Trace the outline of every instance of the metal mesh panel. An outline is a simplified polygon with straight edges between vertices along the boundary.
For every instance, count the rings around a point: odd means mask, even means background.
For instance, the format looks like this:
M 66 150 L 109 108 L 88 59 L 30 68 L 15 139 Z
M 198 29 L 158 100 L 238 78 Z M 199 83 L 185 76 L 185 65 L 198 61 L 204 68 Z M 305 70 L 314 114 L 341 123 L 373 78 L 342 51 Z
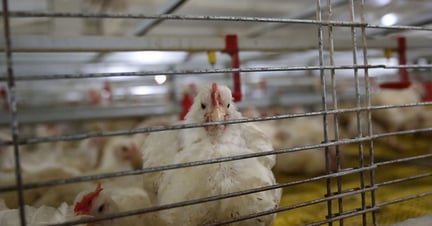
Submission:
M 16 185 L 0 186 L 0 192 L 17 191 L 22 225 L 26 225 L 24 214 L 24 198 L 23 194 L 25 190 L 39 188 L 133 175 L 144 175 L 148 173 L 231 161 L 235 161 L 269 155 L 323 148 L 326 154 L 326 174 L 312 177 L 282 177 L 276 185 L 250 189 L 243 191 L 118 213 L 105 216 L 67 222 L 55 225 L 71 225 L 152 212 L 234 197 L 279 188 L 284 188 L 284 197 L 278 208 L 225 220 L 211 225 L 223 225 L 274 213 L 279 213 L 274 225 L 373 225 L 393 223 L 385 218 L 395 218 L 394 209 L 386 208 L 415 200 L 430 200 L 431 190 L 430 182 L 427 190 L 413 189 L 412 193 L 400 191 L 400 195 L 386 197 L 389 193 L 399 193 L 394 187 L 404 183 L 431 178 L 431 166 L 417 170 L 409 167 L 415 167 L 418 160 L 428 159 L 432 158 L 432 153 L 417 153 L 389 158 L 377 159 L 377 148 L 374 141 L 384 138 L 430 132 L 432 128 L 419 128 L 406 130 L 379 132 L 373 131 L 372 113 L 380 110 L 430 106 L 431 102 L 410 103 L 406 104 L 372 106 L 369 70 L 374 68 L 393 69 L 431 69 L 432 65 L 403 65 L 368 64 L 368 42 L 365 31 L 374 29 L 431 31 L 431 28 L 410 26 L 388 26 L 369 24 L 365 21 L 364 1 L 350 1 L 346 8 L 350 15 L 350 21 L 338 21 L 333 18 L 331 0 L 323 7 L 320 0 L 316 0 L 316 19 L 297 19 L 250 17 L 176 15 L 166 14 L 162 15 L 73 13 L 26 12 L 8 11 L 8 0 L 3 0 L 4 50 L 6 57 L 7 77 L 0 77 L 0 82 L 7 82 L 9 98 L 10 128 L 12 140 L 0 141 L 1 146 L 14 146 Z M 14 46 L 10 28 L 10 18 L 25 18 L 23 17 L 72 18 L 113 18 L 170 20 L 193 21 L 216 21 L 226 23 L 240 22 L 245 23 L 251 22 L 285 24 L 298 24 L 316 28 L 317 41 L 318 65 L 308 66 L 291 66 L 246 68 L 198 69 L 167 71 L 150 71 L 127 73 L 88 73 L 33 75 L 15 77 L 13 69 L 13 52 L 19 50 L 20 46 Z M 321 91 L 321 109 L 304 113 L 286 114 L 228 121 L 153 127 L 112 131 L 89 132 L 51 137 L 37 137 L 25 138 L 21 137 L 18 128 L 19 122 L 15 89 L 17 83 L 24 81 L 39 81 L 69 79 L 92 79 L 116 76 L 152 76 L 161 74 L 172 75 L 193 74 L 200 75 L 221 73 L 252 72 L 318 71 Z M 273 150 L 269 150 L 265 152 L 228 157 L 120 172 L 26 183 L 22 180 L 20 164 L 20 145 L 27 145 L 52 142 L 81 140 L 96 137 L 108 137 L 201 127 L 211 125 L 248 123 L 291 119 L 305 117 L 322 117 L 323 143 Z M 355 91 L 354 104 L 348 108 L 340 107 L 336 87 L 338 70 L 352 70 Z M 333 56 L 337 53 L 333 28 L 348 28 L 351 33 L 350 51 L 352 51 L 352 64 L 340 66 Z M 339 130 L 342 114 L 355 113 L 357 136 L 350 138 L 342 138 Z M 414 174 L 397 174 L 387 177 L 382 175 L 384 170 L 395 170 L 399 165 L 401 169 L 412 170 Z M 309 190 L 305 189 L 301 196 L 302 200 L 291 201 L 290 194 L 298 194 L 299 186 L 311 186 L 315 188 L 308 194 Z M 331 173 L 329 154 L 331 147 L 336 151 L 336 171 Z M 349 152 L 351 162 L 342 164 L 342 152 Z M 318 211 L 314 217 L 305 217 L 298 211 Z M 297 222 L 288 219 L 297 217 L 304 222 Z M 341 147 L 345 145 L 351 145 L 349 150 Z M 368 129 L 361 130 L 364 123 Z M 410 138 L 399 138 L 410 142 Z

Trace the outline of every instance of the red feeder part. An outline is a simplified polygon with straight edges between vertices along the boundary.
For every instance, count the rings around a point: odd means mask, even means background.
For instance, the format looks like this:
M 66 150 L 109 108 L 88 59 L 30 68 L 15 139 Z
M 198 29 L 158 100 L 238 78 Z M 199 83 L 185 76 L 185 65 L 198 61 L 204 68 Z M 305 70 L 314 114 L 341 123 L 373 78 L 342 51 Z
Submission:
M 430 81 L 426 81 L 424 84 L 425 89 L 426 93 L 423 99 L 423 101 L 432 101 L 432 82 Z
M 406 82 L 388 82 L 380 84 L 381 89 L 382 88 L 393 89 L 403 89 L 407 88 L 412 84 L 408 81 Z
M 183 93 L 182 104 L 182 111 L 180 115 L 180 120 L 184 120 L 186 115 L 189 111 L 190 108 L 193 104 L 193 100 L 196 93 L 196 88 L 195 84 L 190 84 L 189 87 L 189 89 Z
M 403 89 L 409 87 L 411 84 L 409 80 L 408 72 L 406 68 L 401 68 L 399 69 L 400 75 L 400 82 L 389 82 L 380 84 L 381 89 L 382 88 L 397 89 Z M 406 38 L 404 37 L 399 37 L 398 40 L 398 49 L 399 65 L 406 65 L 407 61 L 406 60 Z
M 224 52 L 230 55 L 232 59 L 232 68 L 237 69 L 240 67 L 238 40 L 237 35 L 231 34 L 225 36 L 225 47 Z M 240 72 L 234 72 L 233 75 L 233 81 L 234 89 L 232 94 L 235 102 L 241 101 L 242 98 L 241 87 Z

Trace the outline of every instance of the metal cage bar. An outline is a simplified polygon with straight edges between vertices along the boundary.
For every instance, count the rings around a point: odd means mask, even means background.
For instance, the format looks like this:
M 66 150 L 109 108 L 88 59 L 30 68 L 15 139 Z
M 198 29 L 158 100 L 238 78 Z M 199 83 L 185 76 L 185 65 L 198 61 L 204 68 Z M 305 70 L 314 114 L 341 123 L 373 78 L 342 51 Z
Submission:
M 19 138 L 18 122 L 17 115 L 17 106 L 16 97 L 15 80 L 13 68 L 13 64 L 11 46 L 11 36 L 9 16 L 9 9 L 8 0 L 2 0 L 3 17 L 4 29 L 5 47 L 5 51 L 7 72 L 7 83 L 9 91 L 9 100 L 11 121 L 10 122 L 10 128 L 12 136 L 13 148 L 15 164 L 15 173 L 17 189 L 16 190 L 18 198 L 19 210 L 19 215 L 20 221 L 22 226 L 26 226 L 25 210 L 24 205 L 23 184 L 21 168 L 20 155 L 18 142 Z
M 364 80 L 365 86 L 366 102 L 366 106 L 371 107 L 371 98 L 370 85 L 369 70 L 368 68 L 364 68 Z M 363 51 L 363 62 L 364 64 L 368 62 L 367 54 L 368 54 L 367 50 L 366 31 L 364 26 L 362 26 L 361 31 Z M 369 140 L 368 143 L 369 165 L 372 166 L 375 164 L 374 155 L 374 145 L 373 140 Z M 369 110 L 366 111 L 367 117 L 367 136 L 373 136 L 372 118 L 372 112 Z M 360 16 L 361 22 L 365 22 L 365 11 L 364 7 L 365 3 L 364 0 L 361 0 L 360 5 Z M 375 170 L 370 170 L 370 185 L 375 187 Z M 375 190 L 371 190 L 371 205 L 373 209 L 376 206 L 375 195 Z M 372 220 L 374 225 L 377 225 L 376 211 L 372 211 Z
M 175 20 L 187 20 L 210 21 L 228 21 L 251 22 L 285 23 L 302 24 L 313 24 L 317 25 L 349 27 L 353 26 L 358 27 L 365 26 L 372 29 L 384 29 L 407 30 L 415 30 L 432 31 L 432 28 L 417 26 L 395 26 L 375 25 L 364 23 L 355 23 L 344 21 L 323 21 L 317 20 L 297 19 L 275 18 L 228 16 L 203 16 L 181 15 L 168 14 L 156 15 L 134 14 L 108 13 L 82 13 L 60 12 L 52 12 L 54 13 L 44 12 L 18 11 L 12 11 L 7 14 L 11 17 L 18 17 L 22 18 L 29 17 L 43 17 L 82 18 L 112 18 L 135 19 L 152 19 Z M 0 14 L 4 14 L 1 11 Z
M 355 92 L 356 100 L 356 106 L 361 108 L 361 103 L 360 90 L 358 70 L 354 69 Z M 353 62 L 354 65 L 357 65 L 357 52 L 356 29 L 353 27 L 351 27 L 352 50 Z M 358 143 L 358 153 L 359 167 L 364 167 L 364 148 L 363 143 Z M 361 118 L 360 116 L 361 112 L 356 112 L 356 118 L 357 130 L 358 136 L 362 137 L 361 124 Z M 355 22 L 355 8 L 354 1 L 352 0 L 350 2 L 350 17 L 351 21 Z M 361 207 L 364 211 L 366 208 L 366 194 L 362 192 L 361 197 Z M 360 187 L 365 189 L 365 176 L 363 172 L 360 172 Z M 362 224 L 365 226 L 367 222 L 366 213 L 362 213 Z
M 65 79 L 73 79 L 96 78 L 101 78 L 123 76 L 152 76 L 161 74 L 172 75 L 197 74 L 231 73 L 236 72 L 262 72 L 299 71 L 324 70 L 332 70 L 355 69 L 366 69 L 364 68 L 372 69 L 376 68 L 391 69 L 398 69 L 402 68 L 413 69 L 427 69 L 432 68 L 432 65 L 407 65 L 393 66 L 376 64 L 374 65 L 338 65 L 334 66 L 326 65 L 316 66 L 282 67 L 272 67 L 242 68 L 234 69 L 236 68 L 220 69 L 192 70 L 166 71 L 149 71 L 135 72 L 113 73 L 98 73 L 64 74 L 31 75 L 22 75 L 15 78 L 17 82 L 24 81 L 50 80 Z M 0 77 L 0 82 L 6 81 L 6 77 Z
M 335 66 L 334 57 L 334 39 L 333 26 L 329 25 L 328 28 L 328 34 L 329 62 L 330 66 Z M 338 109 L 338 102 L 336 89 L 336 85 L 335 70 L 330 68 L 331 87 L 332 93 L 331 97 L 332 99 L 332 109 Z M 334 136 L 334 140 L 337 141 L 340 139 L 339 135 L 339 117 L 337 113 L 333 115 Z M 334 146 L 335 150 L 336 159 L 337 171 L 341 171 L 341 155 L 339 145 Z M 327 20 L 333 20 L 333 16 L 332 9 L 331 0 L 327 0 Z M 341 193 L 343 188 L 341 176 L 336 178 L 337 188 L 337 192 Z M 343 201 L 340 197 L 337 204 L 338 208 L 338 214 L 341 214 L 343 211 Z M 327 168 L 327 172 L 330 173 L 329 166 L 329 150 L 327 150 L 326 157 Z M 341 218 L 338 225 L 343 226 L 344 222 Z
M 322 109 L 325 113 L 322 115 L 323 119 L 323 142 L 326 143 L 328 142 L 328 120 L 327 113 L 328 109 L 327 102 L 327 96 L 326 85 L 325 72 L 322 68 L 320 71 L 321 101 L 322 101 L 321 105 Z M 319 65 L 322 66 L 324 65 L 324 57 L 323 28 L 321 24 L 318 27 L 318 41 L 319 61 Z M 316 17 L 318 21 L 322 21 L 322 17 L 321 13 L 322 9 L 320 0 L 316 0 Z M 326 181 L 326 188 L 327 196 L 331 195 L 331 180 L 329 177 Z M 332 213 L 332 201 L 327 199 L 327 213 L 329 217 Z M 329 147 L 325 147 L 324 151 L 326 156 L 325 160 L 326 164 L 326 169 L 328 169 L 329 163 L 328 155 L 329 151 Z M 333 225 L 330 222 L 329 226 Z

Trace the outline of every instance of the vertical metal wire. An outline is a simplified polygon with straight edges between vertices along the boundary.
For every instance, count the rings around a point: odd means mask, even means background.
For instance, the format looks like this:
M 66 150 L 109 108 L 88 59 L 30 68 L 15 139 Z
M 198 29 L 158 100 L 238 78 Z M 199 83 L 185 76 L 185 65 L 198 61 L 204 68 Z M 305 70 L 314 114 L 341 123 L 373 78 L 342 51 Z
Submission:
M 359 82 L 358 69 L 354 68 L 355 91 L 356 99 L 356 106 L 361 108 L 361 102 Z M 357 59 L 357 45 L 356 32 L 356 28 L 352 27 L 351 28 L 352 47 L 353 59 L 353 64 L 356 65 L 358 64 Z M 357 132 L 359 137 L 362 137 L 362 129 L 361 112 L 357 110 L 356 115 Z M 363 143 L 359 141 L 358 145 L 359 153 L 359 167 L 364 167 L 364 152 Z M 352 21 L 355 21 L 355 9 L 354 0 L 350 0 L 350 16 Z M 360 185 L 361 189 L 365 189 L 365 177 L 364 172 L 360 172 Z M 366 196 L 365 192 L 361 192 L 361 201 L 362 209 L 365 210 L 366 208 Z M 362 213 L 362 219 L 363 225 L 366 225 L 367 221 L 366 213 Z
M 5 49 L 5 53 L 7 72 L 7 76 L 9 95 L 9 102 L 11 118 L 11 124 L 12 138 L 14 150 L 15 164 L 15 170 L 17 190 L 19 209 L 19 215 L 22 226 L 26 225 L 24 201 L 21 172 L 20 157 L 18 141 L 19 137 L 18 128 L 17 111 L 16 100 L 15 83 L 13 70 L 12 63 L 12 57 L 9 16 L 8 0 L 2 0 L 3 19 L 4 27 Z
M 328 29 L 329 55 L 330 65 L 334 67 L 334 45 L 333 26 L 329 24 Z M 335 69 L 330 69 L 331 76 L 332 98 L 332 108 L 337 110 L 338 106 L 336 86 Z M 333 118 L 334 126 L 334 138 L 336 141 L 339 140 L 339 115 L 336 113 Z M 341 169 L 340 158 L 339 145 L 336 145 L 335 148 L 337 170 L 339 171 Z M 331 0 L 327 0 L 327 4 L 328 18 L 327 18 L 330 22 L 332 19 L 332 11 Z M 342 177 L 336 177 L 337 187 L 337 192 L 340 193 L 342 192 Z M 343 198 L 338 198 L 338 213 L 341 214 L 343 213 Z M 339 226 L 343 226 L 344 219 L 342 217 L 339 221 Z M 326 164 L 327 172 L 330 173 L 329 164 Z M 329 159 L 329 153 L 326 153 L 326 158 Z M 330 162 L 327 159 L 326 162 Z
M 370 81 L 367 66 L 364 69 L 364 79 L 365 87 L 366 103 L 367 107 L 371 106 L 370 89 Z M 363 51 L 363 64 L 368 65 L 367 52 L 367 46 L 365 26 L 361 26 L 361 31 Z M 372 139 L 368 141 L 369 166 L 374 166 L 374 144 Z M 373 136 L 372 118 L 372 114 L 370 108 L 367 111 L 367 120 L 368 136 Z M 364 0 L 361 0 L 360 7 L 360 11 L 361 23 L 365 23 L 365 17 Z M 375 169 L 369 170 L 370 174 L 369 178 L 371 187 L 375 187 Z M 370 191 L 371 203 L 372 208 L 376 207 L 375 195 L 375 191 L 374 189 Z M 372 216 L 373 225 L 377 225 L 376 211 L 375 210 L 371 212 Z
M 322 107 L 324 112 L 323 117 L 323 130 L 324 142 L 328 142 L 328 133 L 327 135 L 328 127 L 328 122 L 327 113 L 328 109 L 327 104 L 327 99 L 325 73 L 324 69 L 320 69 L 320 77 L 322 101 Z M 324 50 L 323 43 L 323 38 L 322 25 L 318 25 L 318 35 L 319 57 L 319 62 L 320 66 L 324 66 L 324 58 L 323 54 Z M 317 4 L 316 15 L 318 21 L 322 21 L 321 8 L 321 4 L 320 0 L 317 0 Z M 326 196 L 332 196 L 331 185 L 331 179 L 327 177 L 326 182 L 326 186 L 327 192 Z M 332 201 L 328 199 L 327 203 L 328 217 L 332 217 Z M 325 146 L 325 153 L 328 157 L 329 148 Z M 329 160 L 326 156 L 326 169 L 329 165 Z M 333 222 L 329 222 L 329 225 L 333 225 Z

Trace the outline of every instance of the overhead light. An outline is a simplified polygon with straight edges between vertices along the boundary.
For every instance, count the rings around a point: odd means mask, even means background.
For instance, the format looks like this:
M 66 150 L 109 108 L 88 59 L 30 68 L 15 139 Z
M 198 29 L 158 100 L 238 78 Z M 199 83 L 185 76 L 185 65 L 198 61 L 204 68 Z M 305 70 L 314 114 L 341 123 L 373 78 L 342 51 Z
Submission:
M 131 52 L 119 52 L 112 54 L 105 59 L 105 61 L 125 61 L 129 63 L 142 64 L 148 65 L 159 64 L 168 64 L 182 62 L 188 53 L 184 52 L 160 51 L 133 51 Z
M 383 6 L 387 5 L 392 1 L 390 0 L 371 0 L 373 1 L 368 1 L 375 6 Z
M 168 87 L 164 86 L 137 86 L 133 87 L 129 87 L 127 90 L 130 94 L 135 95 L 155 95 L 166 94 L 168 91 Z
M 129 90 L 132 95 L 147 95 L 152 94 L 152 87 L 148 86 L 138 86 L 134 87 L 131 87 Z
M 381 24 L 386 25 L 384 26 L 389 26 L 393 25 L 397 22 L 398 18 L 396 14 L 392 13 L 389 13 L 385 15 L 381 18 Z
M 155 74 L 154 79 L 156 82 L 156 83 L 160 85 L 166 82 L 167 78 L 166 75 L 156 75 Z

